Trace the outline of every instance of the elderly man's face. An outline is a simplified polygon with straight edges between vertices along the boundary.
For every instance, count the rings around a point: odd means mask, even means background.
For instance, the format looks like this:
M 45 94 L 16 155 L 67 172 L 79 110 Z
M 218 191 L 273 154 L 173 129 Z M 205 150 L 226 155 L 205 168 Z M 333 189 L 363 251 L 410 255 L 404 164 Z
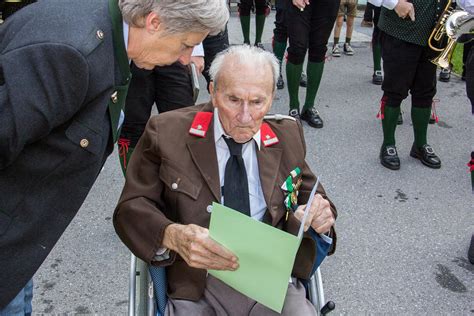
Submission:
M 156 14 L 151 12 L 145 20 L 145 27 L 141 28 L 131 27 L 130 29 L 128 55 L 134 62 L 137 67 L 151 70 L 156 66 L 160 66 L 169 65 L 179 60 L 183 64 L 189 64 L 194 46 L 200 44 L 208 34 L 208 32 L 192 32 L 169 34 L 165 32 L 165 26 Z
M 274 90 L 273 75 L 271 67 L 267 65 L 259 69 L 250 65 L 235 64 L 231 61 L 225 60 L 218 78 L 216 90 L 211 82 L 211 91 L 213 106 L 218 108 L 219 118 L 222 125 L 226 133 L 239 143 L 244 143 L 250 140 L 260 128 L 264 117 L 269 110 L 271 106 L 274 94 Z

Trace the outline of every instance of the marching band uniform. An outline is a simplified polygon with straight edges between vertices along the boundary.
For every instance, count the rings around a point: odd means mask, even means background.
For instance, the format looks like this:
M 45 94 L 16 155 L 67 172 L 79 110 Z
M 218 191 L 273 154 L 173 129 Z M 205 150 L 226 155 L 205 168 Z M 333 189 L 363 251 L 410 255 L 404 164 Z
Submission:
M 170 251 L 168 259 L 156 261 L 155 255 L 162 244 L 165 228 L 175 222 L 209 227 L 211 207 L 212 202 L 222 202 L 223 191 L 221 163 L 225 163 L 225 145 L 217 111 L 213 110 L 212 102 L 162 114 L 151 118 L 135 150 L 127 169 L 125 186 L 114 214 L 114 225 L 119 236 L 132 252 L 147 263 L 166 267 L 168 286 L 168 296 L 173 300 L 183 300 L 198 301 L 205 295 L 207 270 L 192 268 L 174 251 Z M 297 196 L 297 204 L 306 204 L 315 178 L 305 161 L 305 145 L 301 126 L 289 117 L 280 120 L 270 119 L 265 120 L 259 132 L 244 146 L 242 155 L 246 164 L 250 198 L 250 216 L 278 228 L 296 234 L 300 224 L 292 212 L 288 213 L 285 203 L 285 192 L 280 186 L 295 167 L 302 169 L 298 177 L 302 180 Z M 313 271 L 316 258 L 315 239 L 306 232 L 297 255 L 292 275 L 297 278 L 308 279 Z M 333 239 L 331 254 L 335 249 L 335 233 L 333 227 L 330 232 Z M 325 197 L 324 189 L 320 185 L 317 191 Z M 248 152 L 252 162 L 248 165 L 245 157 Z M 331 210 L 336 216 L 336 211 L 331 202 Z M 242 306 L 235 306 L 241 311 Z
M 288 3 L 287 11 L 289 40 L 288 55 L 286 67 L 287 83 L 290 100 L 290 116 L 307 121 L 310 126 L 317 128 L 323 128 L 323 121 L 318 112 L 314 107 L 315 98 L 319 87 L 323 72 L 328 39 L 330 35 L 336 19 L 340 4 L 340 0 L 314 0 L 302 10 L 301 10 L 292 3 Z M 304 58 L 308 50 L 307 77 L 307 86 L 305 102 L 300 117 L 299 88 L 299 83 L 303 67 Z
M 415 21 L 400 18 L 393 9 L 399 0 L 371 0 L 372 4 L 379 6 L 383 4 L 378 25 L 382 33 L 381 38 L 384 73 L 385 78 L 382 85 L 383 95 L 381 102 L 380 116 L 382 120 L 384 138 L 380 153 L 381 164 L 389 169 L 397 170 L 401 167 L 395 145 L 395 131 L 400 111 L 400 104 L 407 96 L 409 90 L 412 97 L 412 105 L 411 114 L 415 140 L 409 155 L 418 159 L 425 165 L 431 168 L 441 168 L 441 161 L 427 142 L 427 131 L 433 98 L 436 93 L 436 66 L 430 60 L 437 55 L 428 46 L 428 39 L 444 7 L 441 2 L 434 0 L 413 0 L 416 17 Z

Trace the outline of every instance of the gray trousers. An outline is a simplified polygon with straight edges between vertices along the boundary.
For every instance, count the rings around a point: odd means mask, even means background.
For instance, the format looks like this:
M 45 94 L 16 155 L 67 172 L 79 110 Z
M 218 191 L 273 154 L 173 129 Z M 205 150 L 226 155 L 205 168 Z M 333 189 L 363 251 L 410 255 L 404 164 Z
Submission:
M 210 275 L 208 275 L 204 296 L 197 302 L 179 299 L 169 299 L 165 311 L 165 316 L 242 316 L 246 315 L 253 316 L 274 316 L 279 314 L 242 294 Z M 306 298 L 304 285 L 301 282 L 293 278 L 293 283 L 289 283 L 283 309 L 281 315 L 293 316 L 296 315 L 304 315 L 306 316 L 317 315 L 316 311 L 312 304 Z

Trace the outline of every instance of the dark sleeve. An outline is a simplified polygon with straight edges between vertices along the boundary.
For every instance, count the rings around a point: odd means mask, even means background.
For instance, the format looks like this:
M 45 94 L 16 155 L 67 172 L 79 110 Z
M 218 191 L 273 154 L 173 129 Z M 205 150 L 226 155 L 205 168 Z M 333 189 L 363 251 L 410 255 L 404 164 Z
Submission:
M 3 73 L 4 81 L 0 88 L 0 170 L 8 167 L 16 158 L 26 145 L 33 143 L 46 136 L 56 127 L 68 121 L 80 108 L 86 96 L 89 79 L 89 71 L 87 62 L 83 55 L 73 47 L 55 44 L 34 44 L 2 53 L 0 57 L 0 68 Z
M 162 243 L 166 227 L 172 223 L 161 210 L 165 208 L 162 196 L 165 185 L 160 178 L 160 167 L 162 163 L 159 151 L 155 143 L 158 137 L 158 130 L 156 122 L 152 117 L 148 123 L 143 134 L 136 147 L 127 168 L 125 185 L 114 213 L 113 223 L 117 233 L 125 245 L 138 257 L 150 264 L 155 256 Z M 170 251 L 170 259 L 156 262 L 156 265 L 170 265 L 174 260 L 177 253 Z

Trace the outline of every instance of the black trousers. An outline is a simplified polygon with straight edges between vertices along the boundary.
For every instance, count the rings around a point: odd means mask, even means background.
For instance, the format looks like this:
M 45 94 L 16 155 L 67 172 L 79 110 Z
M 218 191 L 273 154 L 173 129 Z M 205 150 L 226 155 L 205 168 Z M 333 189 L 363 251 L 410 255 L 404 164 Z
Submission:
M 266 0 L 241 0 L 239 6 L 239 14 L 242 16 L 249 16 L 253 5 L 255 5 L 255 13 L 258 15 L 267 15 L 269 12 L 269 8 L 268 4 Z
M 308 49 L 308 60 L 311 62 L 321 62 L 325 60 L 325 56 L 327 49 L 327 43 L 336 19 L 340 3 L 340 0 L 314 0 L 302 11 L 292 4 L 288 5 L 287 9 L 289 42 L 288 53 L 288 61 L 294 64 L 299 64 L 303 63 L 306 52 Z
M 470 99 L 472 108 L 472 114 L 474 114 L 474 49 L 469 48 L 469 52 L 466 58 L 465 69 L 466 89 L 468 98 Z M 463 48 L 466 49 L 466 47 Z
M 286 13 L 286 7 L 290 5 L 289 0 L 276 0 L 276 8 L 275 23 L 274 21 L 275 27 L 273 31 L 274 35 L 274 40 L 282 43 L 286 43 L 288 39 L 288 23 Z
M 205 67 L 202 74 L 205 78 L 207 82 L 207 88 L 209 92 L 209 85 L 210 81 L 209 70 L 211 64 L 217 54 L 222 51 L 229 47 L 228 31 L 226 26 L 224 31 L 214 36 L 209 36 L 205 38 L 203 42 Z
M 425 45 L 425 47 L 406 42 L 382 32 L 381 37 L 382 56 L 383 60 L 384 80 L 382 86 L 386 100 L 386 106 L 399 107 L 402 101 L 407 97 L 409 91 L 412 97 L 412 106 L 426 108 L 431 106 L 433 97 L 436 93 L 436 66 L 430 60 L 437 55 Z
M 188 67 L 177 62 L 169 66 L 157 67 L 151 71 L 141 70 L 132 63 L 131 69 L 132 77 L 126 101 L 125 115 L 125 119 L 122 126 L 120 137 L 130 140 L 130 147 L 134 147 L 143 133 L 147 122 L 150 117 L 153 104 L 156 104 L 159 113 L 177 109 L 184 107 L 194 105 L 191 76 Z

